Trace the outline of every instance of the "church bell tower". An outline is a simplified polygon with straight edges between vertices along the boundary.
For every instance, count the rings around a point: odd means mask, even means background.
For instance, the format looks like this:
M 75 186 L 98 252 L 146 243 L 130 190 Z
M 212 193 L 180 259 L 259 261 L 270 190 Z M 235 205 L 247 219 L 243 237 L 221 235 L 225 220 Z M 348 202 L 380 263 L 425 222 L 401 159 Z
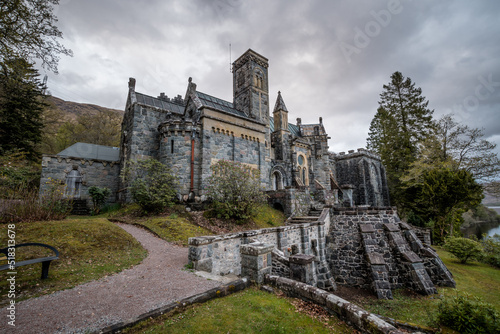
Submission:
M 249 49 L 232 64 L 233 80 L 233 104 L 236 109 L 241 111 L 251 118 L 268 125 L 269 121 L 269 101 L 268 68 L 268 59 Z

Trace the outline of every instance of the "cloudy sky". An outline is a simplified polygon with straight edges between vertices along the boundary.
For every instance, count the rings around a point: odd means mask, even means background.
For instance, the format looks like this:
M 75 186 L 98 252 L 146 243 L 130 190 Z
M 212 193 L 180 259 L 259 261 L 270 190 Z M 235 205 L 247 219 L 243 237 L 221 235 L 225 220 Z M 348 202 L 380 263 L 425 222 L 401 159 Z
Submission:
M 365 147 L 370 122 L 376 111 L 382 86 L 388 83 L 393 72 L 400 71 L 422 89 L 436 118 L 447 113 L 454 113 L 456 119 L 470 126 L 484 128 L 487 139 L 500 145 L 500 1 L 364 0 L 355 1 L 227 0 L 62 0 L 56 10 L 59 20 L 58 26 L 64 35 L 63 44 L 74 51 L 74 58 L 64 57 L 59 61 L 59 75 L 49 74 L 49 89 L 53 95 L 66 100 L 90 103 L 123 110 L 126 101 L 128 77 L 137 79 L 136 91 L 155 96 L 164 91 L 169 96 L 184 95 L 190 76 L 202 92 L 232 101 L 229 43 L 233 61 L 249 48 L 268 58 L 271 110 L 280 90 L 288 109 L 290 122 L 301 116 L 303 123 L 316 123 L 321 115 L 331 138 L 330 149 L 336 152 Z

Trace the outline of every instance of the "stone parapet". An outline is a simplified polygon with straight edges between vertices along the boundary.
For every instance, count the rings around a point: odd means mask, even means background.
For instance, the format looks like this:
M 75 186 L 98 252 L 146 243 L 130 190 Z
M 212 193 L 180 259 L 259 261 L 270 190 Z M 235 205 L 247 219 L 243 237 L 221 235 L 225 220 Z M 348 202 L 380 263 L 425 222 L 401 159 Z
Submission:
M 363 333 L 386 334 L 402 334 L 403 332 L 373 314 L 368 312 L 361 308 L 335 295 L 323 290 L 304 283 L 281 277 L 269 275 L 265 277 L 265 282 L 272 285 L 286 293 L 288 296 L 300 298 L 317 304 L 338 315 L 343 320 L 355 327 Z

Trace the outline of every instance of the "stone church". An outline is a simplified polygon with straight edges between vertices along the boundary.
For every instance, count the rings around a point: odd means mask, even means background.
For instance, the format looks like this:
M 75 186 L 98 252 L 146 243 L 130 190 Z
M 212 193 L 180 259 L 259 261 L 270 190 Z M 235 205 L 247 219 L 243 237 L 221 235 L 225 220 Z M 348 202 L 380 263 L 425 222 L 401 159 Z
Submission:
M 70 188 L 67 193 L 75 197 L 88 198 L 87 188 L 93 185 L 109 187 L 113 193 L 109 202 L 128 201 L 127 187 L 120 178 L 120 171 L 131 161 L 150 158 L 156 159 L 168 166 L 178 178 L 178 199 L 188 202 L 201 202 L 205 200 L 206 181 L 211 172 L 210 166 L 221 159 L 239 162 L 260 171 L 261 183 L 268 192 L 270 203 L 290 215 L 299 213 L 318 203 L 339 206 L 369 206 L 380 207 L 390 205 L 385 170 L 378 156 L 364 149 L 336 154 L 328 151 L 328 137 L 321 116 L 316 124 L 303 124 L 298 117 L 295 123 L 289 123 L 288 112 L 283 96 L 278 92 L 271 115 L 269 90 L 268 59 L 254 51 L 249 49 L 232 64 L 233 82 L 233 101 L 229 102 L 201 92 L 190 77 L 185 95 L 169 98 L 163 93 L 156 97 L 136 92 L 136 79 L 130 78 L 128 85 L 128 94 L 122 126 L 120 149 L 82 143 L 78 143 L 55 155 L 44 155 L 42 165 L 41 192 L 49 177 L 66 181 Z M 311 112 L 303 109 L 296 114 Z

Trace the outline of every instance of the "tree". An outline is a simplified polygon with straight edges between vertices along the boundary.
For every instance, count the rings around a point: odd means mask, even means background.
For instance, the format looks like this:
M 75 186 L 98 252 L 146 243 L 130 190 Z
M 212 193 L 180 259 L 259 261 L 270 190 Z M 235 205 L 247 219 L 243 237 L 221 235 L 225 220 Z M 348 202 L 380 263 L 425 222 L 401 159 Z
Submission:
M 483 250 L 479 242 L 471 239 L 459 237 L 451 237 L 446 239 L 444 246 L 445 249 L 459 259 L 461 263 L 465 264 L 468 260 L 479 259 L 481 258 L 482 252 Z
M 455 169 L 462 169 L 472 173 L 475 179 L 486 186 L 492 183 L 498 182 L 497 177 L 500 173 L 500 160 L 495 152 L 496 144 L 490 142 L 484 139 L 484 132 L 482 129 L 472 128 L 466 125 L 462 125 L 456 122 L 451 114 L 443 116 L 438 122 L 436 129 L 436 136 L 441 148 L 442 156 L 441 161 L 452 160 L 452 164 Z
M 389 84 L 383 86 L 384 91 L 380 95 L 379 107 L 375 116 L 371 123 L 369 136 L 367 140 L 367 147 L 379 154 L 386 168 L 392 198 L 397 200 L 401 182 L 400 178 L 409 168 L 411 163 L 416 160 L 420 143 L 428 137 L 433 127 L 432 118 L 433 110 L 428 109 L 428 103 L 420 88 L 416 88 L 410 78 L 404 78 L 400 72 L 396 72 L 391 75 L 391 80 Z
M 129 189 L 133 199 L 142 209 L 146 213 L 154 213 L 159 212 L 165 208 L 172 205 L 175 199 L 176 192 L 175 189 L 176 180 L 168 168 L 163 164 L 154 159 L 150 158 L 145 160 L 139 160 L 130 164 L 122 173 L 125 181 L 130 183 Z
M 57 18 L 53 12 L 54 6 L 58 6 L 59 0 L 2 0 L 0 7 L 0 61 L 5 61 L 14 58 L 24 58 L 27 62 L 32 63 L 37 59 L 41 60 L 43 66 L 57 73 L 57 64 L 59 60 L 59 54 L 72 56 L 72 51 L 66 48 L 58 42 L 58 38 L 62 38 L 62 34 L 56 26 Z
M 48 103 L 42 114 L 43 129 L 42 134 L 42 138 L 39 151 L 45 154 L 56 154 L 64 149 L 74 143 L 66 142 L 66 138 L 60 135 L 60 130 L 63 125 L 70 121 L 69 117 L 64 111 L 60 109 L 49 99 Z
M 459 227 L 462 221 L 462 214 L 466 211 L 478 205 L 483 198 L 481 185 L 478 184 L 471 173 L 465 170 L 455 170 L 448 168 L 437 168 L 429 170 L 425 170 L 422 174 L 420 178 L 410 180 L 404 183 L 402 188 L 404 189 L 402 202 L 406 212 L 412 212 L 418 215 L 425 222 L 434 221 L 433 232 L 435 241 L 442 242 L 447 235 L 453 235 L 457 227 Z
M 265 201 L 266 196 L 263 189 L 260 184 L 260 175 L 259 171 L 243 164 L 224 160 L 220 160 L 211 167 L 212 174 L 208 179 L 207 195 L 212 200 L 215 213 L 220 218 L 233 218 L 241 220 L 250 218 L 253 214 L 256 205 Z
M 43 95 L 44 86 L 38 78 L 38 71 L 34 69 L 32 64 L 21 58 L 15 58 L 0 62 L 0 154 L 5 154 L 11 151 L 18 151 L 25 152 L 28 158 L 34 161 L 38 156 L 36 145 L 41 141 L 41 133 L 43 125 L 41 115 L 43 109 L 45 105 L 43 101 L 44 93 Z

